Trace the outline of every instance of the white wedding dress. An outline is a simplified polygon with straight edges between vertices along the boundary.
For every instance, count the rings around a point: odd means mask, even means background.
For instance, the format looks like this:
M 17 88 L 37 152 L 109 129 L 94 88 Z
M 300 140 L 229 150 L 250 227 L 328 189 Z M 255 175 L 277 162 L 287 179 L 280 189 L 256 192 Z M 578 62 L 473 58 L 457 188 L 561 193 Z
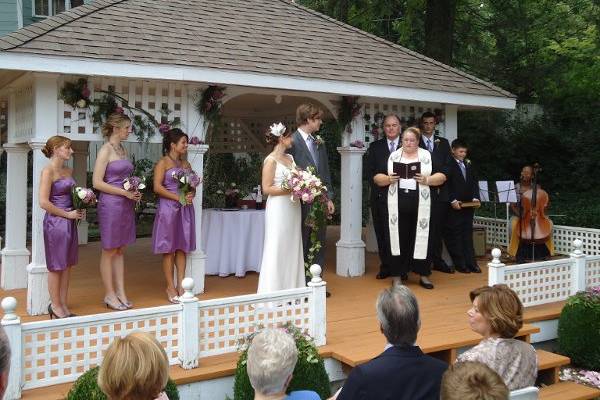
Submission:
M 276 196 L 269 196 L 266 203 L 265 218 L 265 233 L 261 266 L 257 293 L 265 293 L 279 290 L 304 287 L 305 283 L 303 249 L 301 231 L 301 206 L 299 201 L 293 202 L 290 195 L 280 195 Z M 277 161 L 274 179 L 274 185 L 279 187 L 291 169 Z M 266 156 L 265 161 L 271 156 Z

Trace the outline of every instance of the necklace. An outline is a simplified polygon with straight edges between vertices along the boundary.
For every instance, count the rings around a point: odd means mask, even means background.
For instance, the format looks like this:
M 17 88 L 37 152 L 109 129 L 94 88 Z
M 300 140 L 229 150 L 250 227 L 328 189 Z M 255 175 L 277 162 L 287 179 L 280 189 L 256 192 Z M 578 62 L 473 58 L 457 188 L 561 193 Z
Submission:
M 112 147 L 117 155 L 121 158 L 123 158 L 125 155 L 125 150 L 121 143 L 119 142 L 118 146 L 114 144 L 111 142 L 109 142 Z

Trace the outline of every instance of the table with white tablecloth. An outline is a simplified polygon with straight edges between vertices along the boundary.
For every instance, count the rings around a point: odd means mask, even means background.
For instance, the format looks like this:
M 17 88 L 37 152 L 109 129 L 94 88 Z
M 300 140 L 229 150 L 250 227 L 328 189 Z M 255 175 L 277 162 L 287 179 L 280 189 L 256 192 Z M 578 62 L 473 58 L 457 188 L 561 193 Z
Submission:
M 239 277 L 243 277 L 249 271 L 259 272 L 262 258 L 265 219 L 264 210 L 239 210 L 203 209 L 202 214 L 201 241 L 202 249 L 206 255 L 206 275 L 212 275 L 227 276 L 233 274 Z

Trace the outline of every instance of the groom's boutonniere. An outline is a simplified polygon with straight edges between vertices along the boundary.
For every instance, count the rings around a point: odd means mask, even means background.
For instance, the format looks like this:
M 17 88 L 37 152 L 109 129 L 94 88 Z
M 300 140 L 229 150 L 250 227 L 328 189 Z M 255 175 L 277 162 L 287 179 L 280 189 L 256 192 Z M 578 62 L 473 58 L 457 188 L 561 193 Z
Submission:
M 319 135 L 314 135 L 315 140 L 315 144 L 319 146 L 324 144 L 324 142 L 323 138 Z
M 471 164 L 471 160 L 467 158 L 466 157 L 464 161 L 466 165 L 470 165 Z
M 434 141 L 434 144 L 439 144 L 440 143 L 440 139 L 438 138 L 437 137 Z

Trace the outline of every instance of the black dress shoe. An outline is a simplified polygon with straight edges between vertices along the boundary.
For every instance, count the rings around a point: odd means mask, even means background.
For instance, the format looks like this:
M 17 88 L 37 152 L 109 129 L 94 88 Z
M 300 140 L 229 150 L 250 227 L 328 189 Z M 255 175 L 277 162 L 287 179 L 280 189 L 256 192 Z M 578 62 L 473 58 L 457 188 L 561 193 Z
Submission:
M 455 272 L 454 268 L 451 267 L 447 265 L 434 265 L 432 269 L 438 271 L 445 273 L 454 274 Z
M 326 292 L 326 298 L 327 298 L 331 297 L 331 293 L 327 291 Z
M 419 281 L 420 286 L 421 286 L 426 289 L 433 289 L 434 287 L 434 286 L 427 278 L 423 277 L 421 277 Z
M 407 281 L 408 279 L 408 275 L 403 273 L 400 276 L 401 280 L 403 281 Z
M 388 278 L 390 275 L 390 273 L 386 271 L 379 271 L 381 272 L 377 273 L 376 278 L 377 279 L 379 280 Z
M 482 272 L 479 266 L 478 265 L 474 265 L 469 267 L 470 271 L 474 273 L 480 273 Z
M 469 269 L 465 267 L 457 266 L 455 267 L 456 271 L 457 271 L 461 273 L 469 273 L 471 272 L 470 269 Z

